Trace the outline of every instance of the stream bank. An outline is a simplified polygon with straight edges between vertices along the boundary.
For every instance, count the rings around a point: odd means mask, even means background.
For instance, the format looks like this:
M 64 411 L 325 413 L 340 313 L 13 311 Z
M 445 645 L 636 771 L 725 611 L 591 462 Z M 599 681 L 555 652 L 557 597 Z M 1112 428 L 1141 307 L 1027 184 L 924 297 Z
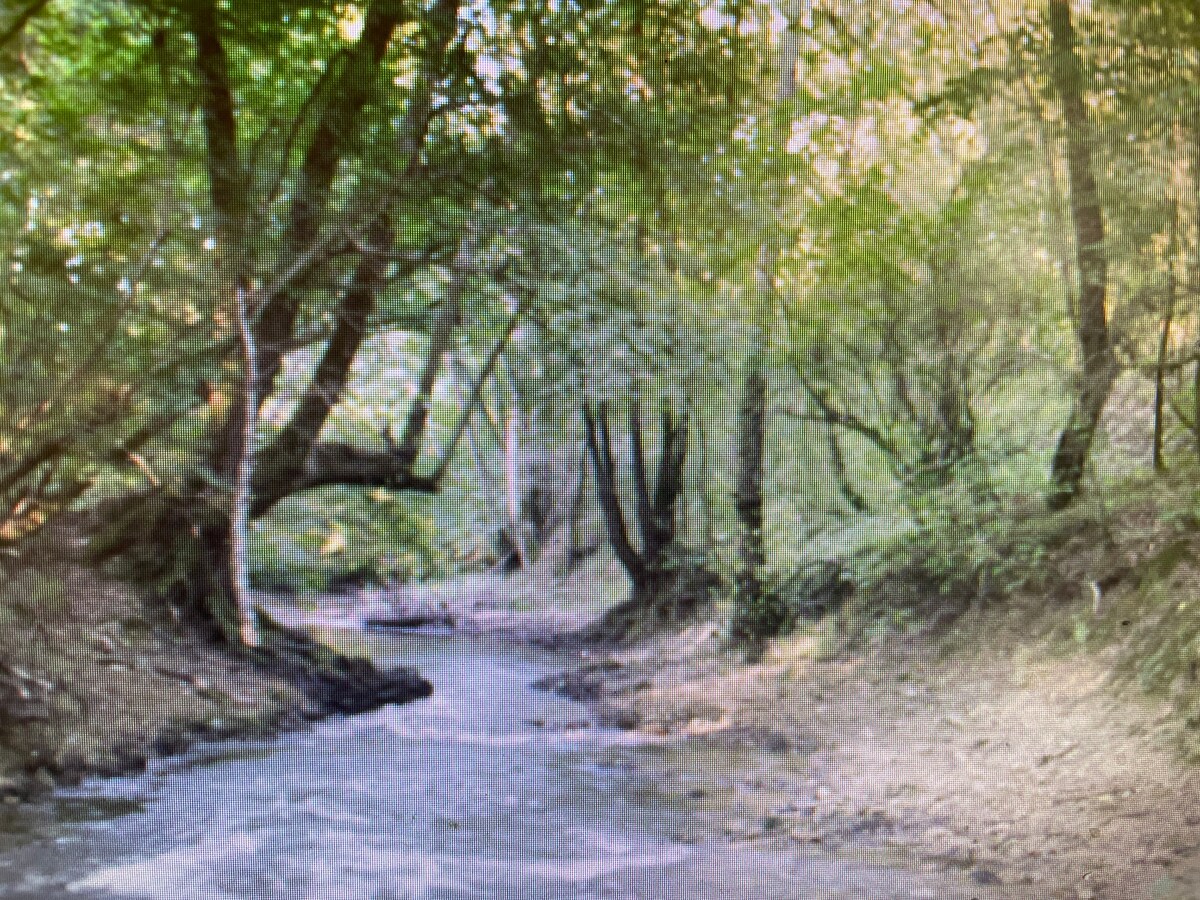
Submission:
M 714 818 L 714 827 L 752 847 L 847 853 L 901 853 L 942 871 L 959 871 L 982 886 L 1002 886 L 1035 900 L 1183 900 L 1200 897 L 1200 812 L 1189 799 L 1200 795 L 1200 773 L 1179 754 L 1179 721 L 1169 702 L 1113 688 L 1113 658 L 1084 654 L 1028 636 L 1029 611 L 1015 608 L 972 612 L 942 634 L 888 635 L 860 648 L 831 647 L 827 630 L 814 629 L 774 643 L 755 665 L 727 650 L 716 626 L 700 625 L 621 648 L 591 648 L 581 664 L 549 681 L 548 686 L 589 703 L 601 720 L 668 745 L 649 773 L 664 791 L 685 791 Z
M 31 799 L 90 776 L 115 776 L 143 770 L 153 758 L 178 754 L 198 742 L 271 736 L 332 714 L 348 714 L 427 696 L 432 687 L 413 669 L 401 666 L 384 671 L 363 660 L 347 659 L 312 643 L 304 635 L 271 628 L 267 648 L 252 655 L 219 642 L 211 629 L 171 617 L 170 608 L 121 581 L 100 575 L 95 569 L 60 557 L 25 563 L 5 580 L 0 598 L 0 798 L 12 801 Z
M 903 858 L 758 847 L 722 834 L 689 796 L 659 782 L 653 768 L 665 749 L 662 739 L 604 726 L 579 703 L 530 686 L 573 662 L 571 656 L 484 635 L 395 635 L 331 629 L 324 636 L 353 655 L 367 654 L 384 669 L 403 661 L 420 669 L 436 685 L 432 698 L 349 717 L 335 717 L 272 741 L 201 747 L 134 777 L 91 781 L 0 819 L 0 898 L 25 900 L 68 895 L 87 900 L 232 900 L 251 896 L 269 900 L 411 900 L 727 898 L 731 900 L 1009 900 L 1020 895 L 995 886 L 980 886 L 962 872 L 940 872 Z
M 1176 753 L 1177 720 L 1168 703 L 1113 691 L 1110 657 L 1067 652 L 1060 644 L 1030 639 L 1030 610 L 1012 606 L 970 613 L 941 634 L 887 635 L 859 649 L 830 642 L 830 631 L 807 630 L 775 643 L 754 666 L 726 649 L 719 628 L 704 623 L 628 646 L 548 653 L 530 665 L 474 673 L 471 689 L 477 696 L 524 696 L 531 680 L 587 704 L 532 712 L 504 725 L 502 744 L 518 747 L 594 740 L 583 771 L 617 774 L 654 809 L 683 814 L 692 830 L 665 835 L 671 846 L 697 840 L 730 865 L 768 861 L 780 872 L 826 873 L 847 897 L 1027 897 L 1042 900 L 1178 900 L 1200 896 L 1200 815 L 1181 799 L 1200 793 L 1200 777 Z M 91 775 L 117 775 L 211 738 L 269 737 L 330 713 L 329 698 L 304 688 L 296 673 L 259 666 L 172 622 L 121 585 L 64 564 L 22 584 L 38 617 L 22 621 L 20 604 L 4 603 L 0 611 L 20 626 L 0 630 L 0 683 L 10 715 L 3 749 L 9 796 L 26 796 Z M 496 632 L 519 660 L 521 642 L 548 644 L 610 603 L 598 581 L 580 581 L 547 594 L 545 585 L 513 579 L 468 579 L 425 589 L 281 602 L 268 607 L 284 624 L 349 635 L 348 656 L 395 635 L 361 635 L 357 627 L 376 614 L 449 613 L 474 641 Z M 381 715 L 405 741 L 439 741 L 440 732 L 412 730 L 423 716 L 452 714 L 461 725 L 485 707 L 472 700 L 455 715 L 436 695 L 433 703 L 395 708 L 319 727 L 340 747 Z M 415 661 L 430 678 L 456 684 L 473 668 L 431 642 L 423 655 L 373 649 L 383 668 Z M 323 753 L 329 749 L 308 731 L 278 744 Z M 914 878 L 956 886 L 951 892 L 911 888 Z M 362 765 L 395 765 L 397 745 Z M 234 742 L 228 753 L 274 754 L 275 743 L 256 750 Z M 892 894 L 856 890 L 872 880 L 896 886 Z M 471 816 L 469 805 L 445 820 L 454 831 Z M 475 798 L 482 804 L 496 786 L 480 782 Z M 484 740 L 468 729 L 451 744 Z M 436 853 L 421 866 L 446 865 Z M 117 814 L 88 806 L 87 816 Z

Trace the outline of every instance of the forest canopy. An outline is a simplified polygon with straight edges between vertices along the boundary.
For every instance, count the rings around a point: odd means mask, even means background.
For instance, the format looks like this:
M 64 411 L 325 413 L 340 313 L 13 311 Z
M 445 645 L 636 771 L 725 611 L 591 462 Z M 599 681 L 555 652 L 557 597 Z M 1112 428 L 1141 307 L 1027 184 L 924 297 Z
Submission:
M 751 638 L 787 626 L 779 585 L 807 566 L 937 543 L 1021 510 L 1062 510 L 1125 481 L 1194 470 L 1200 446 L 1200 114 L 1200 11 L 1189 0 L 887 0 L 644 0 L 279 2 L 275 0 L 15 0 L 0 16 L 0 538 L 10 551 L 61 516 L 103 510 L 95 560 L 123 557 L 142 578 L 210 607 L 230 634 L 255 642 L 251 589 L 302 571 L 415 579 L 483 563 L 571 565 L 593 539 L 609 545 L 634 585 L 632 602 L 670 614 L 662 598 L 721 584 L 733 601 L 733 632 Z M 1002 552 L 979 539 L 972 564 L 999 565 Z

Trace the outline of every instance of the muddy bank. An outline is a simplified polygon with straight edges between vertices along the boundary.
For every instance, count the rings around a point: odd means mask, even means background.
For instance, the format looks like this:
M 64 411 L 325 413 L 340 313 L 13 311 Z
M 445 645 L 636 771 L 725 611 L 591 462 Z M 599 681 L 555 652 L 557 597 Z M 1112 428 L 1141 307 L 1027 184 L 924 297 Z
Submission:
M 767 846 L 850 854 L 900 853 L 933 868 L 963 871 L 977 884 L 1009 887 L 1022 896 L 1060 900 L 1200 897 L 1200 809 L 1192 800 L 1200 789 L 1200 774 L 1178 754 L 1178 724 L 1168 704 L 1113 691 L 1110 660 L 1020 638 L 1019 609 L 967 617 L 941 637 L 892 636 L 860 650 L 830 649 L 827 636 L 814 631 L 775 644 L 758 665 L 726 651 L 715 626 L 700 626 L 625 648 L 594 648 L 579 667 L 547 681 L 545 686 L 590 702 L 605 722 L 665 740 L 650 773 L 662 789 L 707 812 L 732 839 Z
M 98 575 L 93 569 L 67 561 L 43 562 L 11 571 L 0 592 L 0 798 L 25 799 L 90 776 L 111 776 L 141 770 L 152 757 L 177 754 L 199 741 L 240 737 L 264 737 L 336 713 L 349 714 L 429 695 L 430 684 L 408 667 L 380 671 L 365 660 L 342 657 L 287 629 L 270 629 L 267 648 L 252 655 L 218 644 L 211 629 L 179 621 L 164 604 L 151 602 L 125 583 Z

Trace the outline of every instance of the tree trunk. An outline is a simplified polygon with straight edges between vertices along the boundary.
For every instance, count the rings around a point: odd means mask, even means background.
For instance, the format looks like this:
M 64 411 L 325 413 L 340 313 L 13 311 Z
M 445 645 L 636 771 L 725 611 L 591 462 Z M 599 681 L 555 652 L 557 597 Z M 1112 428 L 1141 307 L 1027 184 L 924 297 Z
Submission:
M 258 419 L 258 401 L 256 390 L 258 369 L 257 348 L 253 332 L 253 312 L 248 306 L 244 286 L 236 287 L 236 310 L 243 357 L 244 396 L 241 450 L 236 469 L 230 523 L 230 568 L 232 592 L 237 612 L 240 638 L 243 645 L 254 648 L 261 644 L 261 636 L 250 580 L 248 552 L 248 529 L 252 501 Z
M 775 598 L 767 596 L 760 575 L 765 562 L 763 500 L 762 487 L 765 449 L 767 382 L 760 359 L 750 361 L 743 383 L 743 392 L 739 413 L 738 472 L 735 501 L 740 526 L 739 555 L 740 566 L 735 587 L 735 613 L 730 627 L 735 640 L 751 644 L 763 637 L 777 631 L 782 622 Z
M 1165 471 L 1166 467 L 1164 454 L 1166 379 L 1165 367 L 1167 354 L 1169 349 L 1177 299 L 1177 284 L 1175 268 L 1175 259 L 1178 249 L 1178 203 L 1173 208 L 1170 240 L 1167 255 L 1167 288 L 1166 305 L 1160 330 L 1155 376 L 1154 417 L 1152 447 L 1153 468 L 1159 472 Z
M 431 391 L 459 321 L 461 293 L 474 259 L 475 228 L 471 226 L 455 261 L 455 274 L 435 323 L 425 368 L 396 454 L 372 453 L 339 444 L 317 444 L 318 435 L 344 388 L 384 275 L 387 258 L 376 250 L 390 250 L 391 238 L 384 210 L 371 228 L 372 249 L 364 252 L 351 285 L 339 300 L 336 326 L 308 390 L 274 445 L 255 453 L 258 417 L 292 340 L 306 278 L 322 247 L 322 228 L 337 167 L 354 145 L 365 108 L 404 8 L 397 0 L 376 0 L 368 6 L 362 34 L 346 54 L 323 103 L 298 172 L 281 255 L 289 275 L 268 289 L 250 291 L 252 264 L 247 241 L 250 181 L 239 156 L 236 107 L 215 4 L 193 3 L 185 21 L 193 40 L 210 192 L 221 259 L 221 274 L 238 328 L 243 366 L 242 381 L 231 408 L 214 468 L 234 486 L 224 539 L 205 539 L 205 546 L 228 548 L 227 571 L 221 575 L 236 603 L 240 639 L 253 646 L 259 638 L 250 596 L 246 538 L 248 521 L 292 493 L 329 483 L 435 491 L 445 460 L 433 479 L 414 474 L 428 417 Z M 420 169 L 420 153 L 432 115 L 430 76 L 456 33 L 459 0 L 437 0 L 426 18 L 426 72 L 419 72 L 403 127 L 400 150 L 406 159 L 405 175 L 415 175 Z
M 235 408 L 240 415 L 229 422 L 226 451 L 219 474 L 233 482 L 228 517 L 219 530 L 211 530 L 202 542 L 199 567 L 212 563 L 203 550 L 219 549 L 228 554 L 222 562 L 228 575 L 217 583 L 220 594 L 227 590 L 236 610 L 238 637 L 244 646 L 256 647 L 262 642 L 250 587 L 247 535 L 255 459 L 254 444 L 258 415 L 258 348 L 254 333 L 254 313 L 248 298 L 248 259 L 245 245 L 246 215 L 246 174 L 239 156 L 235 108 L 226 54 L 219 38 L 219 28 L 211 6 L 203 3 L 195 6 L 188 24 L 196 46 L 196 65 L 200 80 L 201 114 L 206 140 L 209 183 L 220 257 L 223 292 L 230 297 L 234 321 L 237 325 L 242 366 L 242 382 Z M 216 619 L 225 628 L 231 627 L 217 614 Z
M 735 639 L 753 642 L 779 618 L 776 601 L 764 595 L 761 574 L 765 561 L 763 534 L 763 480 L 765 465 L 768 385 L 764 365 L 768 329 L 774 312 L 774 282 L 779 254 L 775 225 L 771 224 L 772 233 L 765 236 L 759 248 L 755 274 L 758 309 L 755 314 L 753 345 L 749 351 L 743 382 L 739 418 L 738 475 L 735 502 L 740 524 L 739 556 L 740 566 L 736 584 L 735 611 L 732 628 Z M 795 73 L 799 46 L 794 25 L 800 17 L 799 3 L 782 3 L 780 12 L 788 24 L 781 33 L 776 103 L 781 105 L 791 100 L 796 92 Z M 782 144 L 783 134 L 774 134 L 771 139 Z
M 1091 155 L 1093 135 L 1083 96 L 1083 73 L 1077 53 L 1069 0 L 1049 0 L 1052 64 L 1052 79 L 1061 102 L 1065 126 L 1071 215 L 1075 234 L 1077 265 L 1080 281 L 1077 337 L 1080 345 L 1080 381 L 1072 412 L 1060 438 L 1051 463 L 1051 489 L 1049 497 L 1050 508 L 1065 508 L 1078 494 L 1098 425 L 1117 373 L 1117 364 L 1110 342 L 1106 312 L 1108 259 L 1105 244 L 1105 225 Z
M 598 499 L 610 544 L 620 562 L 635 585 L 644 581 L 646 577 L 643 561 L 630 540 L 625 518 L 620 502 L 615 457 L 612 445 L 607 404 L 602 403 L 596 408 L 586 401 L 582 408 L 587 446 L 592 463 Z
M 504 463 L 506 508 L 513 542 L 521 568 L 527 572 L 532 562 L 532 553 L 525 526 L 526 492 L 521 441 L 521 435 L 526 429 L 525 417 L 517 396 L 514 390 L 505 429 Z
M 714 505 L 710 479 L 709 438 L 702 416 L 699 416 L 698 432 L 700 456 L 698 468 L 700 481 L 697 490 L 701 506 L 701 529 L 705 551 L 711 551 L 716 545 Z
M 659 462 L 653 488 L 648 482 L 641 423 L 634 403 L 630 419 L 631 465 L 634 469 L 635 499 L 643 545 L 640 550 L 633 545 L 619 495 L 617 467 L 611 437 L 607 405 L 585 403 L 582 410 L 588 452 L 593 464 L 594 480 L 610 543 L 631 580 L 630 600 L 608 612 L 599 627 L 599 636 L 621 637 L 638 622 L 647 619 L 677 619 L 688 609 L 706 600 L 718 580 L 702 567 L 683 564 L 673 551 L 676 547 L 676 512 L 682 488 L 686 457 L 688 422 L 686 415 L 677 421 L 669 404 L 664 404 Z
M 581 544 L 582 516 L 585 505 L 587 482 L 587 449 L 585 445 L 575 467 L 575 477 L 565 524 L 568 531 L 566 554 L 564 563 L 560 566 L 556 574 L 561 575 L 569 574 L 575 567 L 583 555 Z

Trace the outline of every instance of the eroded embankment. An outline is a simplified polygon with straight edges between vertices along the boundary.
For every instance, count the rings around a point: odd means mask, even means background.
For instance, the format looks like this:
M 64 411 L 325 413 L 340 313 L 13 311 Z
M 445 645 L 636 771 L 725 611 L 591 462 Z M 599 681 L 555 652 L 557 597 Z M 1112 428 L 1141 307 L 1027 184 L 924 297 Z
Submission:
M 264 736 L 334 713 L 351 713 L 427 695 L 432 688 L 415 671 L 404 668 L 381 672 L 364 660 L 351 660 L 314 645 L 301 635 L 271 630 L 267 649 L 252 656 L 218 643 L 212 629 L 178 621 L 164 604 L 152 602 L 127 585 L 72 562 L 59 561 L 21 567 L 11 572 L 0 602 L 0 797 L 27 798 L 60 784 L 74 784 L 85 776 L 123 774 L 143 768 L 150 757 L 179 753 L 200 740 Z

